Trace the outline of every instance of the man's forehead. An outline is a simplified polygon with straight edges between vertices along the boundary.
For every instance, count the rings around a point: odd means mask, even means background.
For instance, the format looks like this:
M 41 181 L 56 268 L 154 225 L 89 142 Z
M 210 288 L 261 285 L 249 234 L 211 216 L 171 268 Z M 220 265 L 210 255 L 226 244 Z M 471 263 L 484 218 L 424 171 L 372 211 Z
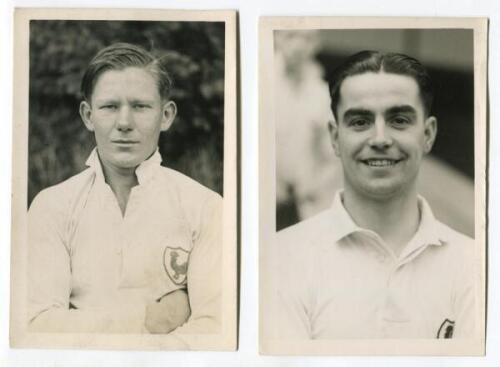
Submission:
M 124 69 L 112 69 L 104 71 L 97 79 L 93 91 L 93 95 L 96 99 L 107 98 L 113 96 L 123 95 L 128 94 L 132 96 L 154 97 L 159 96 L 158 86 L 155 78 L 147 69 L 136 67 L 128 67 Z
M 350 108 L 377 109 L 384 109 L 391 108 L 398 105 L 407 105 L 414 106 L 416 109 L 423 108 L 419 87 L 415 79 L 409 76 L 391 73 L 379 72 L 367 72 L 369 73 L 358 74 L 347 77 L 342 83 L 340 87 L 339 101 L 338 108 L 339 112 Z

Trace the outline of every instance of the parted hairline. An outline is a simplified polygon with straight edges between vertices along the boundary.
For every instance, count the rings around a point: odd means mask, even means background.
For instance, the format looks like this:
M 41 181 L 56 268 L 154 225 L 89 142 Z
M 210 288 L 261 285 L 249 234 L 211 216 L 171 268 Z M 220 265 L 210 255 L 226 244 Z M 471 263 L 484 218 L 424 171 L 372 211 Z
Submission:
M 331 109 L 333 114 L 337 119 L 337 109 L 340 99 L 340 92 L 343 81 L 348 77 L 372 72 L 377 73 L 381 72 L 412 77 L 416 82 L 418 86 L 425 114 L 429 115 L 431 111 L 434 94 L 431 78 L 423 65 L 416 59 L 404 54 L 398 53 L 385 53 L 378 51 L 362 51 L 351 56 L 341 65 L 335 69 L 328 81 L 331 100 Z
M 90 62 L 83 76 L 81 84 L 81 92 L 83 99 L 90 103 L 94 89 L 98 79 L 105 71 L 112 70 L 122 70 L 129 67 L 135 67 L 142 68 L 151 73 L 156 80 L 158 91 L 162 99 L 167 100 L 170 96 L 173 83 L 167 69 L 164 60 L 160 57 L 156 57 L 150 52 L 139 46 L 128 43 L 114 43 L 98 52 Z

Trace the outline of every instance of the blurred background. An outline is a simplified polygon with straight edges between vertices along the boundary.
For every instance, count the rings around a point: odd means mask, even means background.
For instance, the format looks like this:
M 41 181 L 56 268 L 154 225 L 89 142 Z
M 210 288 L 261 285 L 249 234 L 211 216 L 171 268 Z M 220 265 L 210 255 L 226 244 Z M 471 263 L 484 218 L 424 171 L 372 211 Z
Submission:
M 343 186 L 341 163 L 335 156 L 329 140 L 327 123 L 334 118 L 329 107 L 330 99 L 326 80 L 330 73 L 349 56 L 362 50 L 374 50 L 403 53 L 418 59 L 428 70 L 434 83 L 435 95 L 432 113 L 438 120 L 438 135 L 431 154 L 425 160 L 420 171 L 419 191 L 429 202 L 437 218 L 457 230 L 470 236 L 474 237 L 474 112 L 473 37 L 472 30 L 454 29 L 429 29 L 425 30 L 409 29 L 360 29 L 354 30 L 282 30 L 274 32 L 275 62 L 275 79 L 276 167 L 277 191 L 276 219 L 277 231 L 314 215 L 330 206 L 335 192 Z
M 91 59 L 100 49 L 116 42 L 128 42 L 142 46 L 156 55 L 165 57 L 174 84 L 172 96 L 178 107 L 178 114 L 171 128 L 160 135 L 159 148 L 165 165 L 185 174 L 222 195 L 223 188 L 224 78 L 224 47 L 225 31 L 223 22 L 83 21 L 31 20 L 30 25 L 29 145 L 28 206 L 40 190 L 60 182 L 85 169 L 85 161 L 95 145 L 94 135 L 85 129 L 78 112 L 81 99 L 80 84 L 84 72 Z

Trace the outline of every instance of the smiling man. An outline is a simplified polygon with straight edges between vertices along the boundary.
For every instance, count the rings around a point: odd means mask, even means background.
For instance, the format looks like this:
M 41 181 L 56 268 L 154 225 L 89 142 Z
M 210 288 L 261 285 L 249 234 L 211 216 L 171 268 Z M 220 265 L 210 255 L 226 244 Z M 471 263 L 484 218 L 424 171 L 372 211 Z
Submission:
M 217 333 L 220 326 L 222 201 L 220 196 L 180 173 L 160 166 L 161 158 L 157 148 L 160 132 L 168 130 L 175 118 L 177 106 L 170 98 L 172 84 L 164 63 L 145 50 L 134 45 L 119 43 L 101 50 L 93 59 L 83 77 L 80 115 L 87 129 L 94 134 L 97 146 L 88 157 L 86 170 L 57 185 L 44 190 L 34 199 L 29 211 L 29 299 L 28 320 L 31 330 L 44 332 L 151 333 L 170 333 L 184 343 L 188 334 Z
M 270 294 L 273 318 L 268 333 L 271 339 L 429 338 L 472 338 L 474 331 L 474 292 L 472 266 L 474 241 L 435 220 L 428 202 L 417 193 L 417 178 L 422 159 L 432 148 L 437 132 L 437 120 L 431 114 L 433 94 L 429 74 L 416 59 L 400 54 L 364 51 L 352 56 L 334 72 L 329 84 L 332 110 L 335 120 L 328 125 L 335 154 L 341 159 L 344 173 L 344 189 L 337 193 L 330 209 L 314 217 L 277 233 L 277 245 L 272 256 L 275 260 Z

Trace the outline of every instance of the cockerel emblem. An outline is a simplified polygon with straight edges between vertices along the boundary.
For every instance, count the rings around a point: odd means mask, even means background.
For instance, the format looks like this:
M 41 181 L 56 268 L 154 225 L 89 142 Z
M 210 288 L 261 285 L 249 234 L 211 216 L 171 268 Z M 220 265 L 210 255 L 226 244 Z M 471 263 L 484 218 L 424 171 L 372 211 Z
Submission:
M 165 270 L 171 281 L 177 285 L 185 284 L 187 277 L 188 264 L 189 256 L 189 252 L 184 249 L 180 247 L 166 247 L 164 252 L 163 261 Z

